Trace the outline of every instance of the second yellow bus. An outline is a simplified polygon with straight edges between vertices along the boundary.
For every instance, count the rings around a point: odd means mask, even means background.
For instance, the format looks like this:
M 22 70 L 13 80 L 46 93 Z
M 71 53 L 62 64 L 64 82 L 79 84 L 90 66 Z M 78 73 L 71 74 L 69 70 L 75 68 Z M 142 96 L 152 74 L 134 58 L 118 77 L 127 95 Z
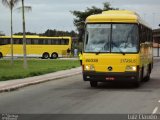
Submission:
M 28 35 L 26 36 L 27 46 L 26 44 L 27 52 L 27 57 L 40 57 L 44 59 L 49 59 L 47 58 L 55 59 L 59 57 L 65 57 L 70 54 L 71 46 L 71 37 L 65 36 L 67 37 L 50 37 L 40 36 L 32 35 Z M 5 57 L 11 56 L 11 50 L 10 37 L 8 36 L 0 36 L 0 58 Z M 16 35 L 16 37 L 14 34 L 13 39 L 13 56 L 15 57 L 19 57 L 23 56 L 23 36 Z M 70 53 L 67 53 L 68 52 Z

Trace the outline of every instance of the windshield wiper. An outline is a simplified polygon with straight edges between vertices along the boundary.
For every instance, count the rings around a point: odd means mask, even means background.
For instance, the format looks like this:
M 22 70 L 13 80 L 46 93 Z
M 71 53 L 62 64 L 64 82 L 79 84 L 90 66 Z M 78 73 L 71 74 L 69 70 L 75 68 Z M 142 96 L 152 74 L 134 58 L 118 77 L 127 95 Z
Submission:
M 101 49 L 100 51 L 94 53 L 97 55 L 99 55 L 101 53 Z
M 103 52 L 100 51 L 106 46 L 104 45 L 108 44 L 108 42 L 106 42 L 101 49 L 97 52 L 96 51 L 96 55 L 98 55 Z
M 121 50 L 115 43 L 111 42 L 111 45 L 114 45 L 119 51 L 122 55 L 123 55 L 127 54 Z M 105 43 L 103 47 L 97 52 L 95 52 L 96 55 L 100 55 L 99 54 L 103 52 L 101 52 L 102 50 L 108 42 L 106 43 Z
M 114 42 L 111 42 L 111 45 L 113 45 L 118 49 L 121 54 L 125 55 L 125 51 L 124 53 Z
M 120 50 L 122 49 L 118 48 L 121 54 L 122 53 L 124 56 L 126 53 L 122 51 Z

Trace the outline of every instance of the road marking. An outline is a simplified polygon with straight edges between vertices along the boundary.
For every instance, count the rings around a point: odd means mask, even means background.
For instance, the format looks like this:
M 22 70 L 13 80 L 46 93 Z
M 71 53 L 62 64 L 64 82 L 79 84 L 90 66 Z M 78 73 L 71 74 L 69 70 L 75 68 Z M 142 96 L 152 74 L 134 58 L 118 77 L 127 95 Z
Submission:
M 159 107 L 155 107 L 155 108 L 152 113 L 153 114 L 155 114 L 157 112 L 158 108 Z
M 160 103 L 160 99 L 158 102 Z

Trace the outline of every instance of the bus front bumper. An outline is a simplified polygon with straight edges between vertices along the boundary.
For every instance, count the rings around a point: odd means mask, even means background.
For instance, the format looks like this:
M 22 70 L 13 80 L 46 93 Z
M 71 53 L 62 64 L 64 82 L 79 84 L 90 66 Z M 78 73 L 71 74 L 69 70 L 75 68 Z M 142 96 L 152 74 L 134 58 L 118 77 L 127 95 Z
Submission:
M 122 81 L 133 82 L 138 80 L 139 73 L 137 72 L 113 72 L 115 73 L 109 72 L 98 72 L 84 71 L 83 74 L 83 80 L 86 81 L 93 81 L 102 82 L 117 81 Z

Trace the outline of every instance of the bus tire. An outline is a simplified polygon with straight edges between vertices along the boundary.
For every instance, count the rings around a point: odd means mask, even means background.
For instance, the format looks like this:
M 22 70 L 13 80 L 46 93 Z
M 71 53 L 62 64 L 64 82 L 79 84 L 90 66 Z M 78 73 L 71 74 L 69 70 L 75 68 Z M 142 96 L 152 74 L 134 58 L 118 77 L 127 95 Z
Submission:
M 48 59 L 49 57 L 49 53 L 45 52 L 44 54 L 43 52 L 42 59 Z
M 51 54 L 51 59 L 57 59 L 58 58 L 58 54 L 55 52 Z
M 90 81 L 90 86 L 93 87 L 97 87 L 98 86 L 98 82 L 96 81 Z
M 134 85 L 136 88 L 140 87 L 140 81 L 136 81 L 134 84 Z
M 141 81 L 143 81 L 143 66 L 142 68 L 139 72 L 139 77 L 138 75 L 137 81 L 134 82 L 134 86 L 137 88 L 140 87 Z
M 3 58 L 3 55 L 0 51 L 0 59 Z

